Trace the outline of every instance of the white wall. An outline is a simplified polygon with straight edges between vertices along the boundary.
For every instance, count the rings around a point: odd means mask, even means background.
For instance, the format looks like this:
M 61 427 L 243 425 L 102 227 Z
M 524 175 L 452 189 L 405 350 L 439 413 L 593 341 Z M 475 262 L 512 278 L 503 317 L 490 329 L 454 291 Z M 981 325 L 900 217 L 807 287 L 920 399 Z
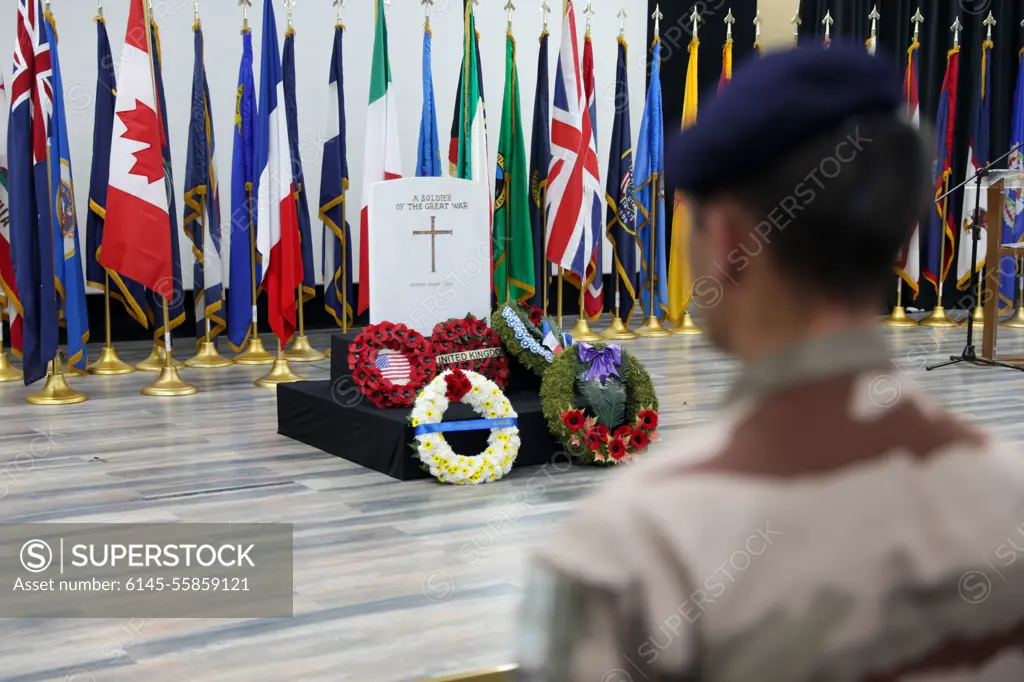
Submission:
M 309 194 L 318 270 L 322 227 L 317 219 L 322 147 L 325 134 L 327 80 L 336 12 L 328 0 L 297 0 L 295 16 L 300 148 Z M 90 0 L 52 0 L 52 7 L 57 23 L 82 243 L 86 221 L 96 78 L 95 4 Z M 234 0 L 199 0 L 206 43 L 206 70 L 212 94 L 223 221 L 230 218 L 230 172 L 235 93 L 241 46 L 241 14 Z M 180 223 L 193 63 L 193 0 L 153 0 L 153 14 L 160 27 L 176 193 Z M 407 175 L 414 174 L 422 92 L 421 67 L 423 8 L 416 0 L 393 0 L 387 11 L 391 61 L 398 106 L 403 169 Z M 345 81 L 351 185 L 348 196 L 358 205 L 362 184 L 363 144 L 374 17 L 374 0 L 348 0 L 345 10 Z M 434 84 L 443 159 L 447 157 L 447 142 L 461 61 L 463 28 L 461 0 L 437 0 L 432 10 Z M 603 183 L 613 116 L 619 2 L 596 0 L 592 27 L 598 106 L 599 154 Z M 506 17 L 502 0 L 482 0 L 476 10 L 488 110 L 489 147 L 493 165 L 496 154 L 504 81 Z M 528 150 L 541 26 L 540 0 L 520 1 L 512 22 L 517 41 L 522 113 Z M 629 0 L 625 34 L 630 47 L 629 72 L 634 146 L 644 103 L 646 44 L 646 3 Z M 104 10 L 117 69 L 127 21 L 128 0 L 105 0 Z M 13 54 L 14 2 L 4 0 L 0 22 L 0 56 Z M 552 87 L 559 45 L 561 1 L 549 0 L 556 11 L 550 20 L 549 57 Z M 262 33 L 262 0 L 256 0 L 250 13 L 258 84 Z M 190 249 L 181 231 L 183 274 L 189 289 L 191 277 Z M 284 33 L 286 13 L 278 1 L 275 8 L 279 32 Z M 358 241 L 358 216 L 350 210 L 349 220 Z M 581 33 L 584 18 L 578 14 Z

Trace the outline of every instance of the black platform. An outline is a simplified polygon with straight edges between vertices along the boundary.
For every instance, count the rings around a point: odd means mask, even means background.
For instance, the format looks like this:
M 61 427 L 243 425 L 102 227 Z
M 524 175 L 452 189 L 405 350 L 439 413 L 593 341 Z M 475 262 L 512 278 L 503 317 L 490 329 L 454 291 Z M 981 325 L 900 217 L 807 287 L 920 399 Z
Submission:
M 380 409 L 366 399 L 355 401 L 348 395 L 337 400 L 330 381 L 307 381 L 279 385 L 277 391 L 279 433 L 336 456 L 401 480 L 411 480 L 429 477 L 410 446 L 414 441 L 413 429 L 407 422 L 408 408 Z M 548 430 L 542 414 L 540 396 L 535 392 L 505 392 L 518 415 L 518 425 L 521 444 L 514 466 L 540 465 L 549 462 L 560 449 Z M 456 452 L 467 455 L 482 452 L 486 446 L 488 431 L 447 433 L 445 437 Z M 473 409 L 465 404 L 452 404 L 444 417 L 446 421 L 478 418 Z
M 348 346 L 358 332 L 332 336 L 331 380 L 282 384 L 277 387 L 278 433 L 352 462 L 402 480 L 429 478 L 410 445 L 414 441 L 414 432 L 407 420 L 410 408 L 379 409 L 362 395 L 352 380 L 347 362 Z M 549 432 L 543 416 L 539 394 L 540 379 L 510 356 L 510 378 L 505 393 L 517 413 L 521 445 L 514 466 L 545 465 L 561 449 Z M 457 453 L 469 455 L 481 452 L 486 448 L 488 431 L 446 433 L 445 437 Z M 445 415 L 445 422 L 479 418 L 472 408 L 463 404 L 452 404 Z

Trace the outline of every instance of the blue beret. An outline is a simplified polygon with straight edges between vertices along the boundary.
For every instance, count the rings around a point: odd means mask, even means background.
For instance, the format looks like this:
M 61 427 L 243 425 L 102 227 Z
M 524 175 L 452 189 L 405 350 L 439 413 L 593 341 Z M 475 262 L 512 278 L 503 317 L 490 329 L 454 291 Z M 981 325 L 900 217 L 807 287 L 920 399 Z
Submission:
M 887 58 L 869 56 L 863 46 L 833 44 L 831 48 L 805 47 L 746 60 L 736 71 L 732 82 L 700 112 L 698 122 L 666 143 L 666 181 L 668 189 L 677 188 L 697 196 L 707 196 L 732 187 L 769 169 L 789 152 L 855 117 L 880 112 L 896 114 L 902 101 L 902 77 Z

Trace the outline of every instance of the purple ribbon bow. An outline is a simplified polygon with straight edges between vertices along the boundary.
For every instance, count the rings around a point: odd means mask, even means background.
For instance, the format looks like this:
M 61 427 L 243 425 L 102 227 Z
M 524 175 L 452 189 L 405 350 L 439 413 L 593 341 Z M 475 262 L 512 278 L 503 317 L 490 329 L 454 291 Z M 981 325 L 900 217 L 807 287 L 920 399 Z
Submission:
M 621 345 L 609 345 L 600 350 L 585 342 L 579 342 L 579 357 L 582 362 L 591 363 L 586 378 L 587 382 L 598 378 L 603 385 L 610 375 L 618 376 L 617 367 L 621 365 Z

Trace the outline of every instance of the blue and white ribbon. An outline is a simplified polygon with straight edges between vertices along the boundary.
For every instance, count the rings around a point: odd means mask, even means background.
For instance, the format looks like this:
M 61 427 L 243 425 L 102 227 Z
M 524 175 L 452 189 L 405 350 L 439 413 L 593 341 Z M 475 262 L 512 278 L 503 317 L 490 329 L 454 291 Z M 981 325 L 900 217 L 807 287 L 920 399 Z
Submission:
M 516 428 L 518 423 L 517 418 L 499 418 L 495 419 L 481 419 L 422 424 L 414 428 L 414 436 L 418 436 L 435 433 L 497 429 L 502 428 Z
M 549 350 L 540 344 L 526 328 L 519 316 L 509 307 L 507 306 L 502 309 L 502 317 L 513 331 L 516 339 L 520 344 L 523 349 L 535 354 L 543 357 L 547 363 L 553 362 L 555 355 Z

